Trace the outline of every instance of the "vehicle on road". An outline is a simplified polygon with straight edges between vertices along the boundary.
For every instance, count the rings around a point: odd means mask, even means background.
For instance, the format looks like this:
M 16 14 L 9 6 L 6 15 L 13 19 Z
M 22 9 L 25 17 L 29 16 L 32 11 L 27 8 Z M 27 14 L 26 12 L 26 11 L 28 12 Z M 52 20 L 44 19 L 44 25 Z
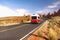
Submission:
M 41 21 L 40 16 L 36 14 L 37 15 L 32 15 L 31 18 L 31 23 L 40 23 Z

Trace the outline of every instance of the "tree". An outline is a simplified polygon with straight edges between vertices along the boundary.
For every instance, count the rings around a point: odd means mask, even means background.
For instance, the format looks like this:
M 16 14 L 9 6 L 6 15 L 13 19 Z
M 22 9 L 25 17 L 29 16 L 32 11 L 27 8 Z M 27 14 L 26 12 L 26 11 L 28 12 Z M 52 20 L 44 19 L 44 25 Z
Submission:
M 57 16 L 60 16 L 60 8 L 57 12 Z
M 51 17 L 50 12 L 47 14 L 47 18 L 50 18 Z
M 57 16 L 57 12 L 55 11 L 54 10 L 53 16 Z

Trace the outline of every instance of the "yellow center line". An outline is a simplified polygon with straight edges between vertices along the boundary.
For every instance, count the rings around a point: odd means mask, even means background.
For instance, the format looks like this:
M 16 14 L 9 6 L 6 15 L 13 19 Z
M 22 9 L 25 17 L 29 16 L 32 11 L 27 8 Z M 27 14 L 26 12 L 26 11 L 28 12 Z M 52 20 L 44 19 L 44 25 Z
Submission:
M 1 30 L 0 32 L 6 32 L 7 31 L 16 29 L 20 27 L 24 26 L 26 25 L 21 25 L 23 26 L 20 26 L 8 29 L 4 30 Z

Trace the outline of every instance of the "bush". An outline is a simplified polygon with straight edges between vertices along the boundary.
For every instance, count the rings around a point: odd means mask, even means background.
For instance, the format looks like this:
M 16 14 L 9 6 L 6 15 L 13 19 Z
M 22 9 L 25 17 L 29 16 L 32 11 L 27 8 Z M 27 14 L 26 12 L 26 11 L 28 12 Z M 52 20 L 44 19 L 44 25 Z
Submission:
M 26 20 L 29 21 L 29 19 Z
M 57 34 L 51 27 L 49 30 L 49 35 L 48 33 L 49 37 L 49 40 L 57 40 Z
M 38 30 L 37 33 L 40 38 L 42 36 L 42 32 Z
M 24 21 L 22 19 L 20 23 L 24 23 Z

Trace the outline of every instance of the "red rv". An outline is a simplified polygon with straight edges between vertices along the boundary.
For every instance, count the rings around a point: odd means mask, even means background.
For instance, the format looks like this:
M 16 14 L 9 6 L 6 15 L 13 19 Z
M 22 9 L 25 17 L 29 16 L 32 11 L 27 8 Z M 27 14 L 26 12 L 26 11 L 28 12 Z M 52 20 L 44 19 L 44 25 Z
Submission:
M 40 16 L 38 15 L 32 15 L 31 18 L 31 23 L 40 23 L 41 21 Z

